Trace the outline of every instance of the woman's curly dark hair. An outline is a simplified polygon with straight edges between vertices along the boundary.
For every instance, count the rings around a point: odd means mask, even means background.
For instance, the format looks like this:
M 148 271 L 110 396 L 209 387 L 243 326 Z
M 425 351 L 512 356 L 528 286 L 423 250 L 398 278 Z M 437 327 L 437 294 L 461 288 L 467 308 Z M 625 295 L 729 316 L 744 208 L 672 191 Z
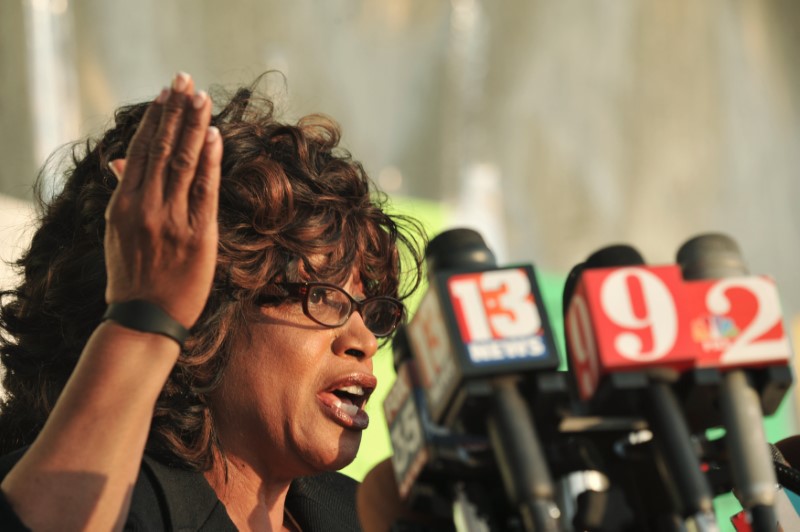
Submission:
M 208 398 L 220 381 L 226 367 L 232 338 L 243 331 L 255 297 L 275 280 L 297 278 L 300 272 L 310 278 L 343 283 L 357 268 L 367 295 L 391 295 L 404 300 L 419 284 L 425 234 L 418 222 L 406 217 L 386 214 L 386 197 L 375 190 L 361 165 L 339 146 L 339 126 L 326 116 L 310 115 L 291 125 L 276 121 L 272 101 L 255 95 L 258 83 L 240 89 L 220 108 L 211 121 L 222 133 L 224 147 L 219 212 L 219 255 L 212 294 L 157 402 L 146 449 L 167 463 L 201 471 L 211 468 L 217 443 Z M 119 108 L 113 126 L 98 140 L 89 140 L 73 147 L 72 160 L 62 191 L 49 202 L 40 199 L 41 219 L 28 250 L 16 264 L 23 276 L 18 288 L 3 293 L 0 309 L 0 359 L 5 367 L 6 398 L 0 405 L 0 455 L 30 443 L 37 436 L 105 309 L 104 213 L 116 182 L 106 164 L 122 157 L 149 103 L 142 103 Z M 41 191 L 47 167 L 39 175 L 37 188 Z

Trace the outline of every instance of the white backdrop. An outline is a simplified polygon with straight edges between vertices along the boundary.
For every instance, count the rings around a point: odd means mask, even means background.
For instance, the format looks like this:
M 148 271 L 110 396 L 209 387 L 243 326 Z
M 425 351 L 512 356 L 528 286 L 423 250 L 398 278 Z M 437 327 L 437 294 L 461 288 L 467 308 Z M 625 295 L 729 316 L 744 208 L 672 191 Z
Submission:
M 343 123 L 345 143 L 390 192 L 440 201 L 451 207 L 456 220 L 479 224 L 504 260 L 530 260 L 552 271 L 565 271 L 595 249 L 611 242 L 628 242 L 640 248 L 650 262 L 672 262 L 676 248 L 693 234 L 710 230 L 724 230 L 738 240 L 753 271 L 775 274 L 790 313 L 800 311 L 800 284 L 793 279 L 800 256 L 800 214 L 795 204 L 800 192 L 800 140 L 798 42 L 800 8 L 790 1 L 676 0 L 670 2 L 549 0 L 494 2 L 483 0 L 360 0 L 238 0 L 218 3 L 212 0 L 14 0 L 0 3 L 1 40 L 0 129 L 0 192 L 27 198 L 37 165 L 55 145 L 100 130 L 117 104 L 153 97 L 178 69 L 193 73 L 202 87 L 248 82 L 264 70 L 277 69 L 286 74 L 286 83 L 274 76 L 270 83 L 288 117 L 322 110 Z

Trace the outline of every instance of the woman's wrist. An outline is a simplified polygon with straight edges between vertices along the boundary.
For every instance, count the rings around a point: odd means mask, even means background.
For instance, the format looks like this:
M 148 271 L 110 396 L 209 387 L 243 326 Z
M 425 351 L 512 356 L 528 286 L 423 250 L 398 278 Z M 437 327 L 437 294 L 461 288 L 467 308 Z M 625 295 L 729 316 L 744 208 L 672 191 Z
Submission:
M 175 341 L 182 348 L 185 341 L 189 335 L 188 330 L 159 306 L 146 300 L 132 300 L 128 301 L 109 304 L 102 320 L 112 320 L 124 327 L 137 331 L 162 335 Z
M 175 340 L 159 333 L 136 330 L 109 319 L 101 322 L 90 338 L 89 343 L 93 341 L 107 345 L 112 344 L 120 350 L 147 353 L 151 357 L 157 354 L 179 356 L 181 348 Z

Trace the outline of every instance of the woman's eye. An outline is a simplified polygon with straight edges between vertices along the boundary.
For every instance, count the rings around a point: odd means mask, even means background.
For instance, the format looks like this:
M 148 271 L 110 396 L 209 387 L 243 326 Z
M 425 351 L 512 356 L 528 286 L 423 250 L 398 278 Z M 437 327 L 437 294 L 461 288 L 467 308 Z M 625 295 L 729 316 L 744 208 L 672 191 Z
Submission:
M 308 297 L 309 302 L 315 304 L 319 304 L 325 302 L 326 299 L 324 290 L 312 290 Z

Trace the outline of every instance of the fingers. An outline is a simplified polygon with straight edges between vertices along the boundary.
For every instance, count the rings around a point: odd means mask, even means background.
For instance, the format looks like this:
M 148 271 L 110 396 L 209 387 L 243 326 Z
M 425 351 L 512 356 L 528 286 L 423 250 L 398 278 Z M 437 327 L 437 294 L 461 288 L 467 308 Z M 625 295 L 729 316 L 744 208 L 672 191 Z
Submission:
M 117 187 L 122 181 L 127 162 L 126 159 L 115 159 L 108 163 L 109 168 L 117 179 Z
M 108 164 L 120 182 L 108 208 L 121 201 L 127 205 L 131 201 L 139 205 L 140 212 L 154 212 L 168 205 L 171 219 L 180 225 L 188 222 L 192 228 L 206 227 L 216 220 L 222 149 L 222 141 L 217 128 L 210 128 L 212 101 L 204 91 L 194 94 L 194 82 L 188 74 L 178 72 L 169 89 L 164 89 L 147 110 L 131 142 L 126 159 L 114 160 Z M 139 191 L 135 200 L 126 193 Z
M 193 228 L 198 229 L 209 227 L 214 227 L 217 217 L 222 155 L 223 151 L 222 140 L 218 129 L 212 126 L 208 128 L 207 133 L 204 138 L 202 150 L 195 178 L 189 196 L 189 223 Z
M 164 192 L 169 170 L 170 161 L 180 137 L 187 105 L 195 87 L 190 75 L 181 72 L 177 74 L 173 80 L 170 92 L 163 106 L 158 127 L 150 140 L 148 148 L 146 173 L 147 177 L 143 185 L 143 192 L 146 204 L 157 208 L 164 200 Z
M 147 109 L 128 148 L 126 160 L 131 164 L 127 164 L 128 174 L 124 184 L 117 189 L 123 192 L 138 190 L 144 178 L 147 166 L 151 140 L 157 131 L 161 118 L 163 106 L 169 95 L 169 91 L 165 88 Z
M 165 186 L 165 201 L 173 201 L 177 199 L 177 203 L 184 203 L 198 167 L 199 158 L 206 142 L 211 115 L 211 102 L 206 92 L 200 91 L 189 100 L 184 116 L 180 138 L 170 160 L 169 169 Z

